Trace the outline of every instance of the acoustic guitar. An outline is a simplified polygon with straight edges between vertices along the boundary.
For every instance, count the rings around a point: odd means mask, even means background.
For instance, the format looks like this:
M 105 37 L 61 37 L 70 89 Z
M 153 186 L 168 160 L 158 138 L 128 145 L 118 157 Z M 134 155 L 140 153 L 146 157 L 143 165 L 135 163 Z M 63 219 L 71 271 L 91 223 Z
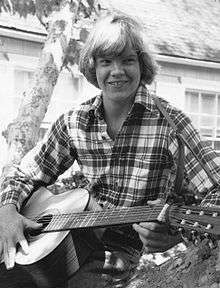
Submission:
M 28 218 L 43 224 L 40 234 L 29 237 L 29 254 L 24 254 L 22 249 L 18 249 L 16 256 L 16 263 L 26 265 L 36 262 L 43 258 L 53 251 L 62 241 L 72 229 L 113 226 L 116 225 L 123 225 L 141 222 L 158 220 L 162 217 L 170 226 L 179 229 L 183 229 L 196 231 L 201 234 L 220 235 L 220 209 L 208 207 L 194 206 L 184 206 L 161 204 L 153 208 L 149 206 L 141 206 L 117 208 L 98 211 L 84 211 L 89 201 L 89 195 L 87 190 L 79 188 L 57 195 L 52 194 L 47 188 L 41 188 L 33 194 L 21 212 L 21 213 Z
M 80 259 L 78 259 L 76 251 L 85 251 L 81 238 L 77 242 L 77 236 L 73 242 L 74 235 L 78 234 L 73 229 L 95 228 L 118 225 L 124 225 L 147 221 L 161 220 L 166 221 L 170 226 L 179 229 L 183 229 L 196 231 L 200 234 L 215 235 L 220 235 L 220 210 L 213 208 L 206 208 L 198 206 L 158 205 L 156 207 L 142 206 L 118 208 L 103 210 L 93 210 L 95 205 L 90 205 L 92 198 L 85 189 L 74 189 L 58 195 L 53 195 L 47 188 L 40 188 L 31 197 L 21 211 L 22 214 L 28 218 L 43 224 L 43 228 L 35 234 L 26 235 L 29 242 L 29 252 L 26 256 L 22 249 L 18 248 L 16 255 L 16 264 L 14 269 L 7 271 L 3 262 L 0 266 L 0 288 L 17 287 L 38 287 L 43 288 L 60 287 L 64 287 L 64 282 L 78 270 Z M 91 210 L 86 210 L 91 206 Z

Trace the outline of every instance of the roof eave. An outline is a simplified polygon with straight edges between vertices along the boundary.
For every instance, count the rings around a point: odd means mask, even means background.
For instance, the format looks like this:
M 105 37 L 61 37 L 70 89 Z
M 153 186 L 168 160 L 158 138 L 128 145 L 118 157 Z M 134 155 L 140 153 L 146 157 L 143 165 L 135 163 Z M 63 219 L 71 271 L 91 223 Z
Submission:
M 202 67 L 205 68 L 220 69 L 220 62 L 208 61 L 209 60 L 194 59 L 183 57 L 172 56 L 157 54 L 155 54 L 155 57 L 157 61 L 165 62 L 170 63 L 186 65 Z
M 2 27 L 0 27 L 0 36 L 3 36 L 11 38 L 20 39 L 34 42 L 43 43 L 44 43 L 47 35 L 45 34 L 35 33 L 29 32 L 25 32 L 21 30 L 13 29 Z

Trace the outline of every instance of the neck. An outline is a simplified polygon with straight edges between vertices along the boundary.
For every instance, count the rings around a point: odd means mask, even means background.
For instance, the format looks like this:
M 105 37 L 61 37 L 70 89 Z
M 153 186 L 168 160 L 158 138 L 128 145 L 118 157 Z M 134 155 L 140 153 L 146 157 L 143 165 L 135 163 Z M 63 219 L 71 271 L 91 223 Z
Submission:
M 117 120 L 123 117 L 123 118 L 127 116 L 133 104 L 134 100 L 133 98 L 128 101 L 125 102 L 121 101 L 112 101 L 103 97 L 103 101 L 105 116 L 108 118 Z
M 112 139 L 115 139 L 116 136 L 120 130 L 123 123 L 127 117 L 128 114 L 131 109 L 132 105 L 133 105 L 133 101 L 128 102 L 128 100 L 126 103 L 116 102 L 109 102 L 108 104 L 108 98 L 107 101 L 104 97 L 103 102 L 104 108 L 105 120 L 107 124 L 107 128 L 109 135 Z

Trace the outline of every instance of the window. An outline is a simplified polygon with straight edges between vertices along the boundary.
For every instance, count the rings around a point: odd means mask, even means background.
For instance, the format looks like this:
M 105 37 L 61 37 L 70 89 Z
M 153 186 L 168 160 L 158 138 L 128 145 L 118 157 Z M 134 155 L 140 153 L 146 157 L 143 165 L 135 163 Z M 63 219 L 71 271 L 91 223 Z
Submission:
M 15 114 L 17 114 L 18 109 L 20 105 L 23 95 L 23 91 L 24 93 L 27 89 L 32 78 L 34 73 L 32 71 L 15 69 L 14 72 L 14 87 L 13 106 L 14 106 L 13 109 Z
M 186 98 L 185 106 L 187 114 L 190 116 L 194 125 L 199 131 L 203 139 L 209 143 L 215 150 L 220 151 L 220 93 L 210 92 L 206 91 L 192 90 L 186 90 L 185 94 Z
M 14 73 L 15 83 L 15 92 L 17 97 L 21 97 L 24 91 L 28 89 L 27 88 L 29 85 L 30 81 L 32 78 L 34 73 L 32 71 L 24 70 L 15 69 Z

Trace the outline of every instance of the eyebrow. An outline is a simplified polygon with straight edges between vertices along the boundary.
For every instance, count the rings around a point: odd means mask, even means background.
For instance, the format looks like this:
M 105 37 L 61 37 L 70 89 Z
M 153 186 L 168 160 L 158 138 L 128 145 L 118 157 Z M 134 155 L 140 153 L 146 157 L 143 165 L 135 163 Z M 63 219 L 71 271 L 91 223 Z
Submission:
M 131 54 L 125 55 L 129 57 L 132 56 L 137 56 L 137 53 L 133 53 Z
M 138 55 L 134 53 L 130 54 L 120 55 L 123 57 L 138 57 Z
M 98 58 L 113 57 L 119 57 L 117 56 L 128 57 L 137 57 L 138 55 L 138 54 L 134 52 L 135 53 L 125 54 L 121 53 L 116 55 L 114 53 L 112 54 L 100 55 L 96 57 Z

